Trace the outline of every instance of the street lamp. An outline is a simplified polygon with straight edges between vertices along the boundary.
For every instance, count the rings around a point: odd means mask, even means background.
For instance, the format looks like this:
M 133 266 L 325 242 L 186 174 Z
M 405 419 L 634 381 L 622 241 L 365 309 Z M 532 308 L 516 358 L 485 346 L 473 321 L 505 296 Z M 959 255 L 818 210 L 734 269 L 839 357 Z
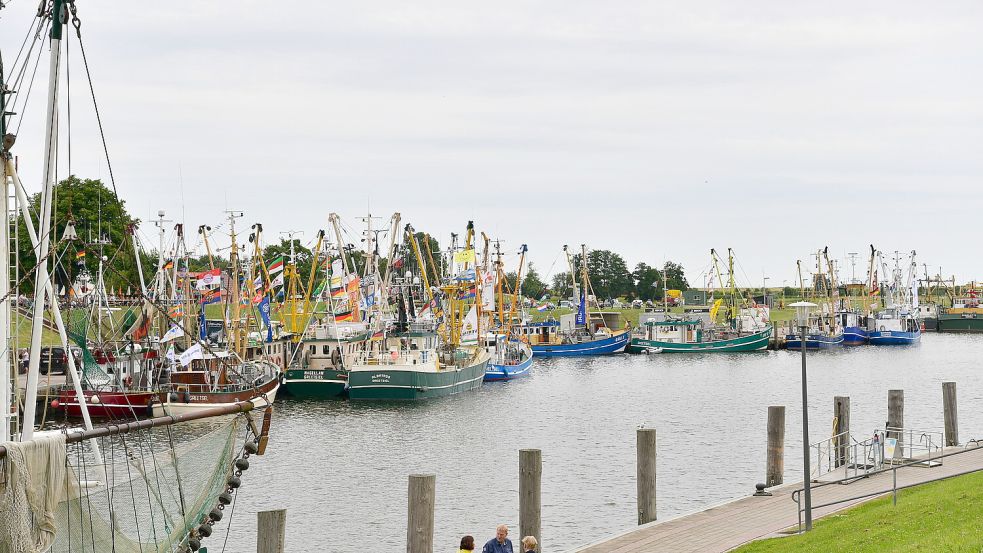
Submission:
M 804 451 L 803 465 L 804 473 L 804 486 L 805 520 L 806 532 L 812 529 L 811 497 L 811 479 L 808 420 L 807 383 L 806 356 L 806 346 L 809 312 L 818 305 L 810 302 L 800 301 L 789 305 L 795 308 L 797 322 L 799 327 L 801 343 L 802 375 L 801 374 L 802 390 L 803 445 Z

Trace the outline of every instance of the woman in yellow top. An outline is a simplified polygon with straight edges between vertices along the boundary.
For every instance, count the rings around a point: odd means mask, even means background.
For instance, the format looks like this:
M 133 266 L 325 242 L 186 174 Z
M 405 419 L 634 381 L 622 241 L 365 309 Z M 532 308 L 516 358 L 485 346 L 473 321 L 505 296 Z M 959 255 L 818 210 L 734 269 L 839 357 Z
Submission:
M 460 548 L 458 553 L 469 553 L 473 552 L 475 548 L 474 539 L 471 535 L 467 535 L 462 538 L 460 544 Z

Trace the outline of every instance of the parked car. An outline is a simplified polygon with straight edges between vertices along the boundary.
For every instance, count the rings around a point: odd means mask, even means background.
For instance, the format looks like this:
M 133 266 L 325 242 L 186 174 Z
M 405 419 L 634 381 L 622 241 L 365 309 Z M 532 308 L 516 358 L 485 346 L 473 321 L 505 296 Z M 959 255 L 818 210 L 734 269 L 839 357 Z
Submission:
M 575 308 L 574 302 L 566 300 L 561 300 L 559 306 L 561 308 L 567 308 L 571 309 Z
M 46 346 L 41 349 L 40 356 L 40 365 L 39 370 L 41 374 L 56 373 L 64 374 L 68 367 L 68 359 L 67 354 L 64 348 L 59 346 Z

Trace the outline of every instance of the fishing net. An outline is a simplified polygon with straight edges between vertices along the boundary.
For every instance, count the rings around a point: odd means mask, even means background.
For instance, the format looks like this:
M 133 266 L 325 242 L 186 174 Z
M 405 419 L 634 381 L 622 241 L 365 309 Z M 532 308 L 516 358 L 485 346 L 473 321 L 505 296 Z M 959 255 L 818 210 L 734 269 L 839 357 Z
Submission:
M 66 331 L 69 338 L 80 348 L 82 361 L 81 374 L 83 385 L 87 387 L 97 387 L 110 383 L 111 377 L 98 364 L 88 348 L 87 331 L 89 322 L 87 314 L 82 313 L 72 313 L 70 322 Z
M 16 442 L 6 443 L 7 454 L 0 468 L 0 503 L 3 507 L 0 511 L 0 552 L 25 552 L 46 551 L 52 540 L 56 530 L 55 507 L 63 496 L 63 485 L 64 463 L 66 447 L 64 435 L 54 435 L 26 442 Z
M 225 491 L 238 451 L 236 436 L 242 427 L 243 416 L 228 416 L 223 418 L 147 430 L 98 440 L 104 463 L 95 462 L 91 444 L 82 443 L 69 446 L 67 455 L 66 484 L 68 493 L 56 510 L 57 530 L 50 552 L 165 552 L 186 551 L 189 532 L 200 524 L 215 506 L 219 495 Z

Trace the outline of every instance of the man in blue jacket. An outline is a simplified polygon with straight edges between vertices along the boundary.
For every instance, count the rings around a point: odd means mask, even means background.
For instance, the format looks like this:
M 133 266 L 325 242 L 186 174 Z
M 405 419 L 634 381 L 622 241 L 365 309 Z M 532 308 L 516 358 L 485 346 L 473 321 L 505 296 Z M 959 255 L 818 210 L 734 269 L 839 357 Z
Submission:
M 506 524 L 501 524 L 496 529 L 496 537 L 487 542 L 482 549 L 482 553 L 514 553 L 512 542 L 507 538 L 508 532 L 508 528 Z

